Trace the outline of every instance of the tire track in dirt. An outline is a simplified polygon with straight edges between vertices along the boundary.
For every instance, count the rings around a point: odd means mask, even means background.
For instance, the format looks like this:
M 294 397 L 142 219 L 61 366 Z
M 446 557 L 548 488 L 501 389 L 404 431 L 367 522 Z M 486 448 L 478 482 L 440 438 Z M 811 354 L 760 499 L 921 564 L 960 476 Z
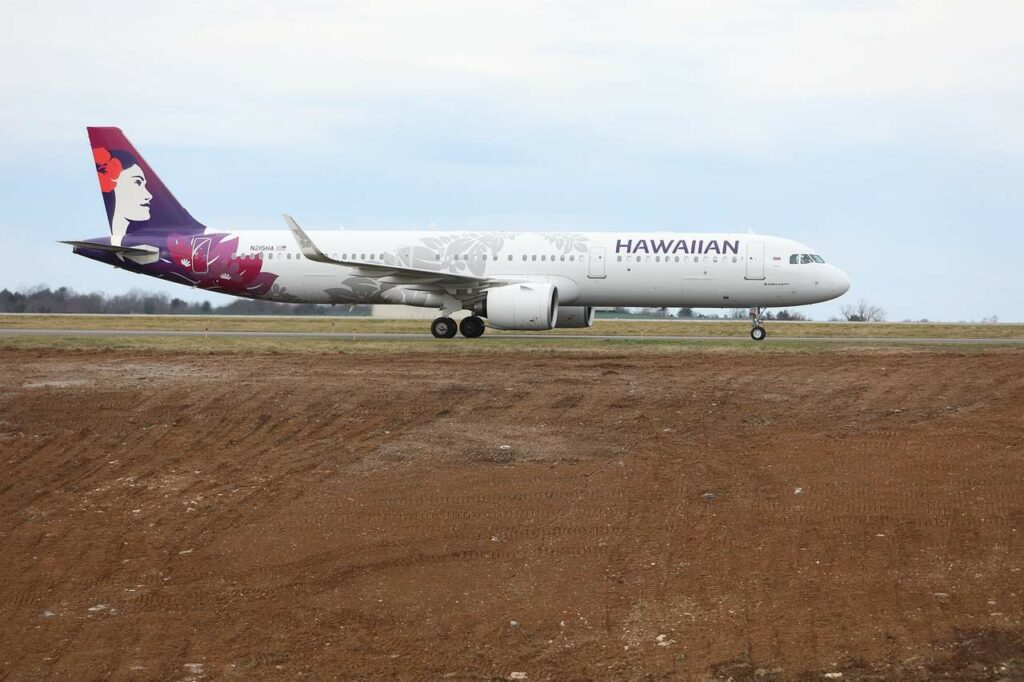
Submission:
M 0 443 L 7 466 L 0 487 L 1 565 L 0 676 L 185 677 L 195 662 L 210 676 L 337 675 L 497 676 L 526 669 L 531 677 L 731 676 L 787 679 L 843 669 L 850 676 L 1013 675 L 1024 655 L 1020 640 L 1024 587 L 1024 465 L 1024 353 L 1012 352 L 866 350 L 758 355 L 715 352 L 636 358 L 626 354 L 467 355 L 451 366 L 430 354 L 363 356 L 180 356 L 142 352 L 0 352 Z

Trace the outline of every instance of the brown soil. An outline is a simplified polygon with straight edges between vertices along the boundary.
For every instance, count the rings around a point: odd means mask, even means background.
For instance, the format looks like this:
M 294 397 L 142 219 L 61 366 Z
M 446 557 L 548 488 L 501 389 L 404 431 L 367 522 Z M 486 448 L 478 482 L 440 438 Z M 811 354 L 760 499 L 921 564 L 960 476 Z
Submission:
M 862 349 L 809 354 L 702 352 L 660 356 L 572 353 L 436 355 L 176 355 L 141 352 L 0 351 L 0 678 L 170 678 L 333 677 L 606 678 L 860 679 L 1021 679 L 1024 669 L 1024 352 L 959 352 Z

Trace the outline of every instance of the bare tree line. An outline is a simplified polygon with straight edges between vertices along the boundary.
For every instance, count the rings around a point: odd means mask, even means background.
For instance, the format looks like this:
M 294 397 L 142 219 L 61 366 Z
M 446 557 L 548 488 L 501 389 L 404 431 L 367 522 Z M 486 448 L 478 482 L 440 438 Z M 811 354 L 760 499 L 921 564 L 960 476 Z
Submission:
M 190 302 L 164 294 L 133 290 L 125 294 L 109 295 L 97 292 L 81 293 L 67 287 L 52 289 L 45 287 L 36 287 L 23 291 L 0 290 L 0 313 L 124 314 L 149 314 L 328 315 L 368 315 L 370 306 L 329 306 L 313 304 L 278 303 L 260 300 L 233 299 L 221 305 L 214 305 L 209 302 Z M 723 315 L 698 315 L 691 307 L 678 308 L 656 308 L 640 309 L 644 314 L 691 319 L 748 318 L 748 309 L 727 310 Z M 886 320 L 885 310 L 862 299 L 856 303 L 843 306 L 841 319 L 853 322 L 881 322 Z M 808 319 L 802 312 L 786 309 L 765 312 L 764 319 L 800 321 Z M 620 308 L 615 311 L 627 315 L 630 309 Z
M 190 302 L 163 294 L 132 290 L 125 294 L 107 295 L 98 292 L 80 293 L 66 287 L 51 289 L 47 287 L 35 287 L 24 291 L 0 290 L 0 313 L 36 313 L 89 314 L 171 314 L 268 315 L 364 315 L 369 313 L 369 306 L 361 306 L 278 303 L 260 300 L 233 299 L 221 305 L 214 305 L 209 302 Z
M 885 311 L 879 306 L 868 303 L 865 299 L 862 299 L 855 304 L 844 305 L 841 310 L 842 314 L 846 321 L 853 322 L 884 322 L 886 318 Z

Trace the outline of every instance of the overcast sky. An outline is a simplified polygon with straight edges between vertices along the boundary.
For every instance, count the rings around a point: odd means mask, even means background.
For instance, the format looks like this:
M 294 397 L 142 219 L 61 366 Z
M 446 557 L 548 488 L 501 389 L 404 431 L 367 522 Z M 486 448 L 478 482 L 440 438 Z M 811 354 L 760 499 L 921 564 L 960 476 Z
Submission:
M 0 27 L 0 128 L 0 224 L 5 246 L 0 289 L 42 284 L 118 293 L 136 287 L 191 298 L 223 298 L 115 270 L 75 256 L 53 240 L 100 236 L 108 232 L 84 126 L 119 125 L 192 214 L 213 228 L 280 229 L 282 211 L 293 213 L 306 228 L 451 229 L 756 231 L 804 241 L 852 276 L 853 286 L 844 299 L 808 309 L 821 320 L 861 297 L 884 307 L 890 319 L 974 320 L 996 314 L 1003 321 L 1024 321 L 1024 236 L 1024 1 L 795 0 L 771 2 L 501 2 L 428 2 L 46 2 L 9 4 Z

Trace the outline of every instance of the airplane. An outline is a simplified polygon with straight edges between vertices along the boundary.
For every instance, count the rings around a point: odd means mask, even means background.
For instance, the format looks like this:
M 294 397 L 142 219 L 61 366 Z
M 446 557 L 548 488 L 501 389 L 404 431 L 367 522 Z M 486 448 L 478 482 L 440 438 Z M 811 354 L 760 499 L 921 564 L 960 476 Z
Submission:
M 768 336 L 763 324 L 765 308 L 805 305 L 836 299 L 849 289 L 850 277 L 805 245 L 781 237 L 733 233 L 659 233 L 455 231 L 305 231 L 286 214 L 287 231 L 217 231 L 197 221 L 175 198 L 118 127 L 88 127 L 88 134 L 111 235 L 62 243 L 72 245 L 74 253 L 119 268 L 176 283 L 246 298 L 299 303 L 348 304 L 401 304 L 438 309 L 430 330 L 435 338 L 480 337 L 487 326 L 502 330 L 540 330 L 591 327 L 598 307 L 676 307 L 749 308 L 752 327 L 749 336 L 759 342 Z M 458 323 L 450 315 L 462 310 L 471 312 Z

